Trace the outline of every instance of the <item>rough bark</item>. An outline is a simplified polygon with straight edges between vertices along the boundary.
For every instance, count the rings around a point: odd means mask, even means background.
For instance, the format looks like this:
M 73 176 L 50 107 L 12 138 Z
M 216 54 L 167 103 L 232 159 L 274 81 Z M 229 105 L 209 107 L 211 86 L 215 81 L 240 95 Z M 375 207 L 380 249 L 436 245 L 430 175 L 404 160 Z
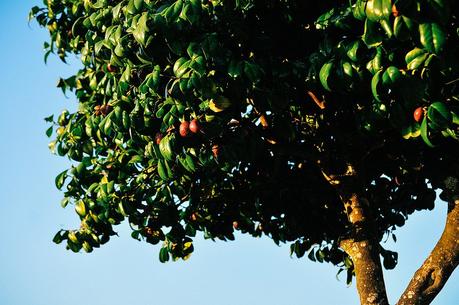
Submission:
M 441 237 L 429 256 L 415 274 L 396 305 L 425 305 L 430 304 L 443 287 L 450 276 L 459 263 L 459 199 L 449 203 L 448 212 L 445 228 Z
M 365 201 L 361 199 L 354 193 L 345 204 L 349 220 L 353 227 L 352 233 L 349 238 L 343 239 L 340 243 L 341 248 L 350 256 L 354 264 L 354 268 L 356 279 L 356 283 L 361 305 L 388 305 L 388 301 L 384 282 L 382 268 L 378 249 L 379 245 L 377 241 L 372 237 L 371 222 L 365 212 Z

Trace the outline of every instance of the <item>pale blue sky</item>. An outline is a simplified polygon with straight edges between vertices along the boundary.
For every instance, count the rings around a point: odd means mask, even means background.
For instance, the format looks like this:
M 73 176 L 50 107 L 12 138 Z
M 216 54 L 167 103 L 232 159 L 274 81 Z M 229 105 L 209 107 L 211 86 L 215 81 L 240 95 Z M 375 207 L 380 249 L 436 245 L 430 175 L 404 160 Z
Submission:
M 67 160 L 50 154 L 47 147 L 48 140 L 44 133 L 47 127 L 43 118 L 53 113 L 57 114 L 64 108 L 75 109 L 75 98 L 66 99 L 55 85 L 59 76 L 69 76 L 76 67 L 60 63 L 56 57 L 51 57 L 47 66 L 43 61 L 42 43 L 47 39 L 46 32 L 35 24 L 27 25 L 28 9 L 42 1 L 12 1 L 0 0 L 0 58 L 2 65 L 0 78 L 0 305 L 101 305 L 160 304 L 177 305 L 181 304 L 202 305 L 322 305 L 359 304 L 355 286 L 347 287 L 343 278 L 338 282 L 335 277 L 337 269 L 328 265 L 290 258 L 288 246 L 277 247 L 272 241 L 241 236 L 233 243 L 204 241 L 198 238 L 195 245 L 195 252 L 189 261 L 163 264 L 158 262 L 158 248 L 132 239 L 126 225 L 119 226 L 119 237 L 91 254 L 74 254 L 50 241 L 57 230 L 78 225 L 72 208 L 62 209 L 59 204 L 61 195 L 54 187 L 54 177 L 70 164 Z M 393 304 L 441 234 L 446 208 L 445 203 L 439 203 L 434 211 L 417 215 L 408 221 L 407 225 L 398 231 L 398 243 L 388 247 L 399 251 L 399 264 L 395 270 L 385 272 L 389 298 Z M 459 304 L 459 273 L 457 270 L 433 304 L 440 305 Z

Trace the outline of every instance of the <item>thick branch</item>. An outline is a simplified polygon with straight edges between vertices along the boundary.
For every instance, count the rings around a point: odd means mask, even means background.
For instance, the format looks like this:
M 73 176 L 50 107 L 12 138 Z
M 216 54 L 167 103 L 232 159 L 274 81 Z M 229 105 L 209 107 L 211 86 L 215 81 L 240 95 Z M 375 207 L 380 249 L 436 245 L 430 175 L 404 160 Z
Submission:
M 452 273 L 459 263 L 459 200 L 456 200 L 448 205 L 448 213 L 445 228 L 441 237 L 429 256 L 417 271 L 396 305 L 425 305 L 430 304 L 442 288 Z
M 385 288 L 381 263 L 379 258 L 378 243 L 372 236 L 371 231 L 371 225 L 365 213 L 365 203 L 354 194 L 346 203 L 346 207 L 350 221 L 354 227 L 353 232 L 350 237 L 341 241 L 340 246 L 351 258 L 354 264 L 354 268 L 356 277 L 357 287 L 359 293 L 361 305 L 388 305 L 388 301 Z

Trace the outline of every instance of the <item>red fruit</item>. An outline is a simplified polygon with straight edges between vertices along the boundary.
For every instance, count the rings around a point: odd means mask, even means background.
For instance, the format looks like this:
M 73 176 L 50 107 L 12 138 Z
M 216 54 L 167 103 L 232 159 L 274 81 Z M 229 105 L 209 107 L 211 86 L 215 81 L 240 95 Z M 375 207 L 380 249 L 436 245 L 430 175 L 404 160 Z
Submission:
M 414 119 L 416 122 L 420 122 L 424 115 L 424 111 L 422 107 L 417 107 L 419 108 L 416 108 L 413 114 Z
M 155 143 L 159 145 L 163 137 L 162 133 L 158 132 L 157 134 L 156 132 L 155 139 Z
M 189 122 L 185 121 L 183 121 L 180 125 L 179 130 L 179 134 L 183 137 L 187 137 L 189 133 L 189 124 L 190 126 Z
M 197 217 L 195 213 L 192 213 L 191 217 L 190 217 L 192 221 L 196 221 L 197 219 Z
M 110 64 L 107 65 L 107 70 L 110 72 L 115 72 L 116 70 L 116 68 Z
M 212 152 L 214 157 L 217 158 L 219 154 L 219 146 L 217 145 L 213 145 L 212 148 Z
M 400 13 L 396 7 L 395 4 L 392 6 L 392 14 L 394 17 L 398 17 L 400 14 Z
M 190 123 L 189 126 L 189 130 L 193 133 L 198 133 L 200 130 L 200 125 L 197 119 L 193 119 Z

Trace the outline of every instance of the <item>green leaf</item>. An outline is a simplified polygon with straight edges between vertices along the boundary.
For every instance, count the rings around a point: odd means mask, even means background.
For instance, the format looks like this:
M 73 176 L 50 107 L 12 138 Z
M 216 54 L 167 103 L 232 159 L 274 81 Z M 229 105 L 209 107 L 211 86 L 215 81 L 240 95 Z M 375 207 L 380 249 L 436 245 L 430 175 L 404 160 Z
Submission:
M 382 28 L 386 34 L 387 37 L 389 38 L 393 36 L 393 29 L 392 25 L 388 19 L 383 19 L 379 21 L 379 22 Z
M 379 70 L 373 77 L 371 83 L 371 90 L 374 97 L 377 101 L 381 102 L 381 100 L 378 90 L 379 92 L 381 82 L 381 78 L 382 70 Z
M 346 284 L 348 285 L 352 284 L 353 274 L 352 270 L 351 269 L 347 269 Z
M 194 172 L 196 169 L 195 163 L 192 157 L 188 154 L 186 154 L 186 159 L 185 159 L 189 169 L 190 169 L 191 172 Z
M 415 138 L 420 136 L 420 125 L 419 123 L 415 123 L 411 125 L 410 125 L 402 130 L 402 137 L 405 139 Z
M 54 115 L 51 115 L 43 119 L 47 122 L 52 123 L 53 121 L 53 119 Z
M 245 61 L 244 66 L 244 73 L 247 77 L 252 83 L 257 83 L 260 79 L 260 78 L 263 73 L 263 71 L 261 67 L 257 64 L 247 61 Z
M 67 206 L 70 201 L 71 200 L 67 197 L 64 197 L 61 201 L 61 207 L 64 208 Z
M 456 3 L 455 1 L 441 0 L 427 0 L 421 4 L 426 4 L 426 7 L 421 8 L 429 13 L 433 13 L 437 19 L 441 22 L 445 22 L 449 20 L 450 15 L 451 11 L 450 4 L 452 3 Z
M 346 54 L 350 60 L 351 59 L 354 62 L 358 61 L 358 53 L 361 48 L 361 42 L 362 41 L 358 40 L 356 41 L 355 41 L 349 46 L 347 51 Z
M 64 231 L 62 230 L 60 230 L 60 231 L 56 233 L 52 241 L 57 244 L 59 244 L 63 241 L 63 237 L 61 233 L 62 232 Z
M 84 200 L 79 200 L 75 205 L 75 210 L 80 217 L 84 217 L 85 216 L 87 212 L 85 204 L 83 201 Z
M 365 10 L 366 5 L 367 1 L 365 0 L 357 0 L 354 5 L 352 11 L 354 17 L 359 20 L 365 20 L 366 17 Z
M 434 124 L 438 125 L 440 129 L 444 129 L 450 126 L 453 122 L 453 118 L 451 113 L 445 104 L 441 102 L 436 102 L 432 104 L 428 107 L 427 114 L 428 119 L 432 121 Z
M 392 5 L 391 0 L 370 0 L 366 2 L 366 5 L 365 12 L 368 19 L 375 22 L 379 21 L 383 19 L 387 19 L 390 18 Z
M 319 78 L 322 85 L 326 90 L 331 91 L 328 81 L 333 67 L 333 63 L 332 62 L 328 62 L 324 64 L 320 70 L 319 74 Z
M 442 51 L 446 40 L 446 35 L 441 26 L 436 23 L 424 23 L 419 25 L 420 42 L 428 51 L 437 54 Z
M 55 184 L 58 189 L 61 189 L 65 182 L 65 180 L 67 176 L 67 171 L 69 170 L 66 170 L 60 173 L 60 174 L 56 176 L 55 180 Z
M 316 261 L 315 252 L 314 254 L 314 249 L 311 249 L 308 255 L 308 257 L 311 261 L 315 262 Z
M 140 11 L 142 8 L 144 1 L 145 0 L 134 0 L 134 6 L 137 11 Z
M 459 115 L 455 114 L 457 113 L 452 112 L 451 115 L 452 113 L 452 118 L 453 124 L 459 125 Z
M 167 160 L 171 161 L 173 158 L 173 152 L 172 148 L 175 141 L 175 137 L 170 135 L 163 137 L 160 142 L 159 147 L 161 153 L 163 157 Z
M 51 137 L 53 130 L 53 126 L 49 127 L 46 131 L 46 133 L 47 137 Z
M 182 0 L 178 0 L 168 8 L 162 12 L 167 21 L 170 22 L 176 19 L 178 19 L 177 18 L 181 12 L 183 4 L 183 2 Z
M 399 69 L 397 67 L 393 66 L 389 66 L 383 74 L 382 77 L 382 81 L 383 85 L 388 86 L 398 83 L 402 78 L 403 76 Z
M 409 39 L 410 37 L 410 32 L 414 29 L 414 25 L 413 20 L 405 16 L 399 16 L 395 18 L 393 26 L 393 32 L 395 37 L 400 40 L 404 41 Z
M 373 59 L 368 62 L 366 66 L 367 70 L 371 72 L 372 74 L 376 74 L 382 67 L 382 47 L 378 47 L 376 50 L 376 53 Z
M 370 19 L 366 19 L 365 22 L 364 29 L 364 33 L 362 39 L 367 46 L 370 47 L 375 47 L 381 44 L 384 38 L 380 31 L 380 27 L 379 23 L 371 21 Z
M 407 62 L 407 69 L 410 70 L 416 70 L 422 64 L 423 64 L 429 54 L 424 50 L 423 49 L 415 48 L 406 54 L 405 59 L 406 64 Z
M 167 248 L 165 247 L 164 247 L 160 249 L 159 255 L 159 259 L 161 263 L 164 263 L 168 261 L 169 259 L 169 253 Z
M 144 46 L 145 46 L 145 38 L 149 30 L 147 24 L 148 17 L 148 13 L 144 12 L 138 21 L 133 32 L 132 33 L 136 41 L 140 44 Z
M 159 159 L 158 162 L 157 166 L 157 170 L 159 175 L 162 180 L 166 181 L 168 180 L 168 176 L 166 168 L 164 162 L 164 160 Z
M 385 269 L 389 270 L 394 269 L 397 264 L 398 256 L 398 254 L 397 253 L 392 251 L 385 250 L 381 252 L 381 254 L 383 257 L 383 265 Z
M 234 78 L 235 78 L 239 77 L 242 73 L 243 67 L 243 62 L 234 60 L 232 60 L 228 66 L 228 75 L 229 75 Z
M 427 121 L 427 117 L 424 117 L 424 118 L 421 124 L 421 136 L 425 143 L 430 147 L 434 147 L 434 146 L 430 140 L 428 136 Z
M 173 71 L 174 75 L 178 78 L 182 77 L 187 71 L 189 67 L 190 61 L 183 57 L 180 57 L 175 63 L 173 67 Z

